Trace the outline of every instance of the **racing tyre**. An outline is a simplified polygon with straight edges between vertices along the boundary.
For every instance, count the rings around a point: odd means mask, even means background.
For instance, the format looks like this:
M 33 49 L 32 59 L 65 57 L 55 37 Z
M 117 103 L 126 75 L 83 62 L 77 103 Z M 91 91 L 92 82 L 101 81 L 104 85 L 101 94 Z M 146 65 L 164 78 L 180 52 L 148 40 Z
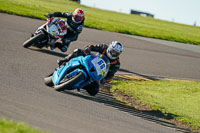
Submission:
M 27 48 L 31 46 L 33 44 L 44 39 L 45 38 L 45 34 L 41 33 L 39 34 L 38 34 L 32 37 L 23 43 L 23 47 Z
M 85 78 L 84 74 L 81 72 L 78 73 L 78 74 L 66 79 L 64 77 L 63 81 L 64 79 L 63 83 L 60 84 L 55 86 L 54 87 L 56 91 L 64 91 L 66 89 L 70 90 L 74 88 L 72 88 L 73 86 L 73 85 L 81 81 L 82 80 L 86 79 Z

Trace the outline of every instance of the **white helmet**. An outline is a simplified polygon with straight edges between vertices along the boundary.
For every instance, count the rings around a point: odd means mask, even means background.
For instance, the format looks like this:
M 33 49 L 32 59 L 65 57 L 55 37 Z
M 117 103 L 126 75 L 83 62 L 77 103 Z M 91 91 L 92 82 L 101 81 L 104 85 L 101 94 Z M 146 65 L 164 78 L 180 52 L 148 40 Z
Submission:
M 120 42 L 116 41 L 112 41 L 109 45 L 107 49 L 107 55 L 110 59 L 114 59 L 118 58 L 121 53 L 123 50 L 123 46 Z

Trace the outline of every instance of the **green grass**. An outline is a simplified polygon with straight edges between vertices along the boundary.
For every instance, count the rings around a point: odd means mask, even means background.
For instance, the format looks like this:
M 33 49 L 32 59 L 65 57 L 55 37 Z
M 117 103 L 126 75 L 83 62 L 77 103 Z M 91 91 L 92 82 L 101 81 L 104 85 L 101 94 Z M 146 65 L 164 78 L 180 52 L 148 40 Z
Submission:
M 133 97 L 142 103 L 151 107 L 156 110 L 159 110 L 164 113 L 170 113 L 175 115 L 175 119 L 200 129 L 200 82 L 190 81 L 140 81 L 142 82 L 134 81 L 113 81 L 112 89 L 112 93 L 115 90 L 119 90 Z
M 151 18 L 149 17 L 145 17 L 114 12 L 108 11 L 92 8 L 90 8 L 68 0 L 24 0 L 0 0 L 1 5 L 0 7 L 0 11 L 9 13 L 13 14 L 17 14 L 27 16 L 32 16 L 30 17 L 45 19 L 43 15 L 51 12 L 59 11 L 64 12 L 68 11 L 72 12 L 75 9 L 79 7 L 85 10 L 86 16 L 85 26 L 87 27 L 116 32 L 135 35 L 157 38 L 174 41 L 195 44 L 200 46 L 200 27 L 197 27 L 186 25 L 174 23 Z
M 18 123 L 13 121 L 2 119 L 0 119 L 0 133 L 45 133 L 43 132 L 38 130 L 31 127 L 24 123 L 20 122 Z

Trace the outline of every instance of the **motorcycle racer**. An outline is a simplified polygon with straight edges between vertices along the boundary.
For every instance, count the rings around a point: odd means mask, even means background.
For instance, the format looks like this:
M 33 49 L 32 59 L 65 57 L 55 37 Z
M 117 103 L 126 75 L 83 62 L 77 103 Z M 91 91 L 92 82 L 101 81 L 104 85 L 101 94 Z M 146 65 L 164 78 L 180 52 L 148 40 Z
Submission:
M 118 41 L 112 41 L 109 45 L 102 43 L 104 44 L 88 45 L 84 48 L 84 50 L 79 49 L 75 49 L 73 53 L 71 54 L 70 54 L 62 60 L 58 60 L 59 65 L 64 64 L 62 63 L 66 62 L 75 57 L 83 55 L 81 56 L 84 56 L 86 52 L 86 54 L 90 54 L 91 51 L 98 52 L 106 56 L 107 56 L 110 61 L 110 68 L 105 78 L 102 80 L 101 81 L 102 84 L 110 82 L 114 76 L 114 74 L 118 71 L 120 67 L 120 63 L 119 56 L 122 52 L 123 50 L 123 44 Z M 89 87 L 98 88 L 97 85 L 98 87 L 97 83 L 94 83 Z
M 109 45 L 103 44 L 92 45 L 88 45 L 84 50 L 85 50 L 87 54 L 88 53 L 91 51 L 99 52 L 100 53 L 106 56 L 107 56 L 110 61 L 110 68 L 107 75 L 106 76 L 101 82 L 102 83 L 109 83 L 112 79 L 113 78 L 115 73 L 119 70 L 120 66 L 120 63 L 119 56 L 122 52 L 123 51 L 123 47 L 122 43 L 121 43 L 118 41 L 112 41 Z
M 69 12 L 62 13 L 60 12 L 49 13 L 45 16 L 49 18 L 54 17 L 60 17 L 67 18 L 66 23 L 66 24 L 68 31 L 66 35 L 62 38 L 62 43 L 58 42 L 56 42 L 55 47 L 50 49 L 52 49 L 52 50 L 56 47 L 58 47 L 62 52 L 66 52 L 69 46 L 72 41 L 76 41 L 78 39 L 78 35 L 82 32 L 83 27 L 85 18 L 85 15 L 83 10 L 79 8 L 77 8 L 73 13 Z

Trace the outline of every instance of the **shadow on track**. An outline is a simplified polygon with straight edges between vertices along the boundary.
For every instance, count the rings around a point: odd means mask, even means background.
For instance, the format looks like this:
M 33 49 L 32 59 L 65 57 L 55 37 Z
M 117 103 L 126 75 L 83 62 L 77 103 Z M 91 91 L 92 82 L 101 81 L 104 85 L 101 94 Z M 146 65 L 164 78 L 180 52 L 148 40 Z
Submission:
M 149 79 L 150 80 L 159 80 L 165 78 L 163 77 L 149 76 L 137 73 L 136 72 L 132 72 L 128 70 L 124 69 L 119 69 L 119 72 L 124 72 L 130 74 L 131 74 L 145 78 Z
M 191 131 L 181 128 L 178 127 L 174 124 L 160 119 L 164 119 L 162 118 L 169 120 L 173 119 L 176 116 L 170 113 L 164 114 L 158 110 L 139 110 L 133 107 L 128 106 L 121 102 L 116 100 L 112 94 L 108 91 L 100 91 L 95 97 L 89 96 L 87 92 L 84 90 L 80 90 L 82 91 L 78 92 L 75 90 L 73 91 L 67 90 L 63 92 L 62 93 L 75 96 L 89 100 L 96 102 L 106 104 L 104 105 L 109 106 L 119 110 L 122 111 L 126 112 L 134 116 L 136 116 L 152 122 L 154 122 L 161 125 L 172 128 L 176 129 L 178 131 L 185 133 L 190 133 Z M 109 89 L 109 86 L 103 86 L 105 87 Z
M 46 49 L 41 49 L 33 47 L 31 47 L 27 49 L 31 50 L 43 53 L 55 56 L 63 58 L 67 56 L 67 54 L 59 53 L 60 52 L 53 51 Z

